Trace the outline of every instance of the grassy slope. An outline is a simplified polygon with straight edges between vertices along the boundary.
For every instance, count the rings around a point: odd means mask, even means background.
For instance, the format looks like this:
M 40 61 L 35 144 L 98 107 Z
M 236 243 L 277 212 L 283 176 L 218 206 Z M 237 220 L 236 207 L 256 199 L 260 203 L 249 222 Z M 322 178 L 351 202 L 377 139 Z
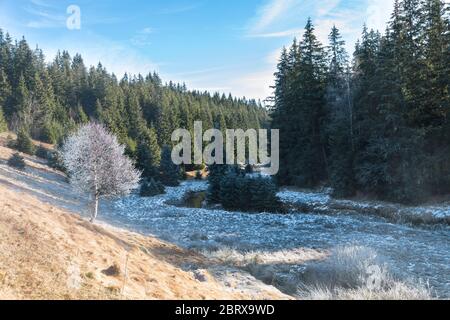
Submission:
M 204 270 L 206 281 L 198 281 L 192 272 L 182 271 L 182 266 L 193 265 L 206 268 L 216 262 L 198 254 L 155 239 L 105 225 L 91 225 L 79 216 L 70 212 L 58 204 L 77 203 L 77 198 L 67 199 L 70 188 L 66 185 L 61 174 L 46 167 L 38 158 L 26 156 L 27 168 L 25 172 L 20 172 L 7 167 L 6 160 L 14 152 L 4 146 L 5 134 L 0 136 L 0 299 L 245 299 L 284 299 L 288 297 L 271 288 L 258 287 L 259 290 L 250 292 L 238 287 L 226 287 Z M 114 264 L 120 271 L 114 275 L 108 275 L 103 272 Z

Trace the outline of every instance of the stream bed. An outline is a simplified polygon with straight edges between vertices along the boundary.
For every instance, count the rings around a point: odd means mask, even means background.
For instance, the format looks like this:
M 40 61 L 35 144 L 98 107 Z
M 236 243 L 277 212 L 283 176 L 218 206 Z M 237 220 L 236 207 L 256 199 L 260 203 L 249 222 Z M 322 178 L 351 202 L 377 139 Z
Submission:
M 172 205 L 175 201 L 180 201 L 187 192 L 200 192 L 206 190 L 207 183 L 199 181 L 183 182 L 180 187 L 167 188 L 167 194 L 151 198 L 141 198 L 134 195 L 109 204 L 103 218 L 107 222 L 175 243 L 183 247 L 201 250 L 213 250 L 224 247 L 230 247 L 243 252 L 258 250 L 273 252 L 303 248 L 330 250 L 338 246 L 361 246 L 373 249 L 387 260 L 391 269 L 406 278 L 419 280 L 428 283 L 434 295 L 441 298 L 450 299 L 450 228 L 446 226 L 427 228 L 423 228 L 391 223 L 381 218 L 358 214 L 326 215 L 298 213 L 294 212 L 284 215 L 267 213 L 253 214 L 226 211 L 218 209 L 188 208 Z

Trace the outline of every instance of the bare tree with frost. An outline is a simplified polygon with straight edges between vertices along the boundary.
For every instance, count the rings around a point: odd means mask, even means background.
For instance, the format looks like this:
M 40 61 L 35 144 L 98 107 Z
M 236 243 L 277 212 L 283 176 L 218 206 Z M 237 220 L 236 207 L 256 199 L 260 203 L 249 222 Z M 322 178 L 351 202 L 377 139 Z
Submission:
M 94 222 L 97 217 L 99 199 L 103 197 L 115 197 L 127 195 L 134 189 L 138 187 L 141 173 L 135 169 L 131 160 L 124 155 L 124 146 L 120 145 L 116 137 L 108 132 L 104 126 L 94 123 L 91 123 L 81 126 L 78 131 L 66 139 L 62 149 L 62 159 L 70 177 L 71 184 L 80 192 L 89 194 L 92 199 L 92 205 L 91 222 Z

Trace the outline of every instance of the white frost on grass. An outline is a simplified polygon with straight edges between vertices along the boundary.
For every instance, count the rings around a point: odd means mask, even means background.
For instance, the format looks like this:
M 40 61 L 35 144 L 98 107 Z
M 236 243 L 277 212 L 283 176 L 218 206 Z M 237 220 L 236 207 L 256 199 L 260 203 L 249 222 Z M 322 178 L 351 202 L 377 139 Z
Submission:
M 183 200 L 182 199 L 187 192 L 197 192 L 206 191 L 208 187 L 207 181 L 186 181 L 181 183 L 178 187 L 166 187 L 166 193 L 152 197 L 140 197 L 137 193 L 123 198 L 113 203 L 115 209 L 128 211 L 128 216 L 141 215 L 143 211 L 141 210 L 156 208 L 164 206 L 167 202 Z
M 333 250 L 331 256 L 325 260 L 308 266 L 302 278 L 298 294 L 301 299 L 312 300 L 421 300 L 428 300 L 433 298 L 429 288 L 420 281 L 406 280 L 402 280 L 394 276 L 389 269 L 389 264 L 382 259 L 374 250 L 368 248 L 357 246 L 349 246 L 345 247 L 338 247 Z
M 435 205 L 411 206 L 407 206 L 380 201 L 365 201 L 343 200 L 333 199 L 328 192 L 314 192 L 296 191 L 285 189 L 278 193 L 279 198 L 286 204 L 297 206 L 303 206 L 312 211 L 329 213 L 330 214 L 334 212 L 344 213 L 347 211 L 355 211 L 362 214 L 367 214 L 389 218 L 395 221 L 431 224 L 439 223 L 450 224 L 450 204 Z
M 173 205 L 189 191 L 205 191 L 208 183 L 202 181 L 189 181 L 176 188 L 167 188 L 167 194 L 151 198 L 143 198 L 133 195 L 111 204 L 111 210 L 105 210 L 104 218 L 107 222 L 147 234 L 175 243 L 185 248 L 211 252 L 210 256 L 226 259 L 232 267 L 243 268 L 265 283 L 274 283 L 285 292 L 295 291 L 296 278 L 306 265 L 296 260 L 299 256 L 295 250 L 303 247 L 325 253 L 337 246 L 345 246 L 354 245 L 372 248 L 389 259 L 391 270 L 409 277 L 423 280 L 429 282 L 437 296 L 446 298 L 450 297 L 450 280 L 447 275 L 450 271 L 450 239 L 447 228 L 437 228 L 429 229 L 412 227 L 408 225 L 391 223 L 379 218 L 365 214 L 325 214 L 292 212 L 288 214 L 251 214 L 240 212 L 229 212 L 220 209 L 186 208 Z M 323 203 L 322 197 L 313 197 L 313 201 Z M 287 261 L 295 256 L 292 262 Z M 251 261 L 262 262 L 256 264 Z
M 450 218 L 450 205 L 446 205 L 448 206 L 437 207 L 439 206 L 424 206 L 413 208 L 409 208 L 410 211 L 415 214 L 420 215 L 429 215 L 433 216 L 437 218 Z
M 285 189 L 277 193 L 277 195 L 282 201 L 286 203 L 302 203 L 310 205 L 327 205 L 331 199 L 330 195 L 326 193 L 305 192 L 299 191 L 293 191 Z

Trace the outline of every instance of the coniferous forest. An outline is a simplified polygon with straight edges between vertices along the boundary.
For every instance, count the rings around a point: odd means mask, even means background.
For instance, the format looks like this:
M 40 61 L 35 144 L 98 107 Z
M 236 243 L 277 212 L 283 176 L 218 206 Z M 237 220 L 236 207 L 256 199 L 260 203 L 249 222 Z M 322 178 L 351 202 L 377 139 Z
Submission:
M 100 65 L 88 68 L 79 53 L 72 57 L 65 51 L 59 52 L 51 63 L 46 63 L 44 53 L 38 48 L 32 50 L 26 40 L 15 41 L 6 33 L 0 30 L 0 130 L 9 129 L 45 142 L 57 143 L 80 124 L 93 120 L 103 123 L 126 146 L 127 154 L 134 158 L 145 177 L 156 177 L 161 163 L 161 151 L 171 145 L 171 133 L 178 128 L 193 130 L 194 121 L 203 121 L 205 128 L 257 128 L 269 126 L 280 131 L 280 171 L 277 177 L 277 184 L 311 188 L 330 185 L 337 197 L 350 197 L 359 194 L 385 200 L 407 203 L 421 202 L 429 197 L 450 194 L 450 97 L 449 93 L 450 65 L 450 34 L 449 9 L 442 0 L 397 0 L 390 21 L 383 32 L 364 28 L 352 56 L 346 50 L 346 43 L 336 26 L 330 31 L 328 44 L 322 44 L 316 37 L 313 22 L 308 21 L 301 39 L 295 39 L 290 47 L 283 49 L 277 71 L 271 110 L 267 111 L 259 102 L 217 94 L 188 90 L 184 84 L 163 83 L 158 74 L 138 75 L 124 75 L 120 80 Z
M 377 198 L 407 203 L 419 202 L 434 196 L 450 193 L 450 37 L 449 8 L 441 0 L 398 0 L 386 29 L 382 32 L 364 28 L 352 57 L 346 52 L 344 40 L 336 27 L 331 30 L 328 44 L 321 44 L 316 37 L 312 21 L 308 21 L 302 39 L 294 40 L 292 46 L 283 50 L 276 74 L 276 80 L 272 128 L 280 128 L 280 171 L 278 178 L 279 184 L 303 187 L 315 187 L 328 184 L 332 186 L 336 196 L 345 197 L 353 196 L 359 193 Z
M 184 84 L 164 83 L 156 73 L 145 75 L 125 75 L 120 79 L 106 70 L 100 63 L 95 67 L 88 68 L 79 53 L 72 57 L 65 51 L 59 52 L 51 63 L 46 63 L 44 53 L 39 48 L 31 49 L 25 38 L 15 42 L 5 31 L 0 30 L 0 132 L 7 129 L 28 134 L 33 138 L 47 143 L 58 143 L 79 125 L 92 120 L 102 123 L 126 146 L 127 154 L 136 160 L 138 166 L 146 177 L 155 177 L 160 164 L 162 152 L 166 146 L 172 146 L 171 135 L 175 129 L 185 128 L 193 132 L 194 121 L 202 121 L 205 128 L 258 128 L 267 126 L 268 117 L 266 109 L 254 100 L 240 99 L 229 96 L 196 91 L 189 91 Z
M 273 0 L 219 1 L 79 1 L 72 3 L 44 0 L 0 1 L 0 300 L 172 300 L 160 310 L 174 318 L 258 315 L 278 318 L 308 301 L 327 300 L 450 300 L 450 2 L 446 0 Z M 256 301 L 249 304 L 195 304 L 195 300 Z M 185 77 L 180 84 L 163 78 L 165 73 Z M 160 65 L 161 71 L 146 70 L 148 65 Z M 118 70 L 137 70 L 135 74 L 118 74 Z

